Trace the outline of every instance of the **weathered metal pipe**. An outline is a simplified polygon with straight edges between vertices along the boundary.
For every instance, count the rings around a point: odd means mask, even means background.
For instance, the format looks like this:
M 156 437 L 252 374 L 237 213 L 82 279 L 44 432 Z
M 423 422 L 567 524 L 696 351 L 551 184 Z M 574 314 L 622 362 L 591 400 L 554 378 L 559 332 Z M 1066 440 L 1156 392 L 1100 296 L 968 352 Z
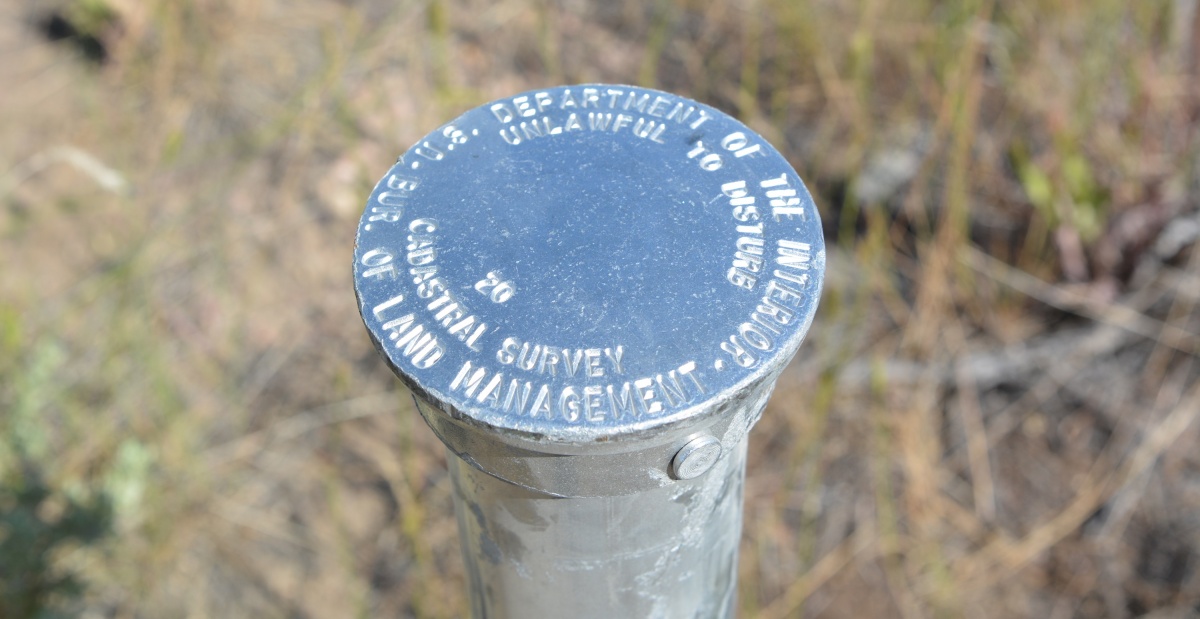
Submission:
M 478 107 L 428 135 L 403 155 L 372 192 L 358 230 L 354 269 L 356 291 L 366 328 L 388 363 L 414 394 L 420 412 L 448 449 L 474 617 L 731 617 L 734 613 L 747 433 L 760 415 L 777 378 L 810 327 L 822 284 L 825 254 L 818 213 L 792 166 L 756 133 L 718 110 L 674 95 L 637 87 L 592 84 L 533 91 Z

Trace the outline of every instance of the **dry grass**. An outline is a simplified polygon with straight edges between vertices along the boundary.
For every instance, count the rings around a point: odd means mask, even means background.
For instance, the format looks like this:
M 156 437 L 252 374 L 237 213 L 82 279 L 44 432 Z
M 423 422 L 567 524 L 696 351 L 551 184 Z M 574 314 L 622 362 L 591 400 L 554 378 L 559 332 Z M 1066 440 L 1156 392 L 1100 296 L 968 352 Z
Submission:
M 636 82 L 696 97 L 737 115 L 780 147 L 817 192 L 831 244 L 827 294 L 811 340 L 785 375 L 753 439 L 741 571 L 741 608 L 744 617 L 1193 617 L 1200 613 L 1200 423 L 1197 215 L 1198 28 L 1195 0 L 979 0 L 504 2 L 432 0 L 421 2 L 30 0 L 0 7 L 0 262 L 0 514 L 11 509 L 2 488 L 27 486 L 36 470 L 53 496 L 37 513 L 49 522 L 74 501 L 107 500 L 114 511 L 113 533 L 99 544 L 60 543 L 49 558 L 89 584 L 83 596 L 60 595 L 51 605 L 84 617 L 456 617 L 464 612 L 461 568 L 442 449 L 372 350 L 356 314 L 347 265 L 363 198 L 393 157 L 431 128 L 469 107 L 520 90 L 572 81 Z M 51 44 L 41 32 L 53 11 L 77 34 Z

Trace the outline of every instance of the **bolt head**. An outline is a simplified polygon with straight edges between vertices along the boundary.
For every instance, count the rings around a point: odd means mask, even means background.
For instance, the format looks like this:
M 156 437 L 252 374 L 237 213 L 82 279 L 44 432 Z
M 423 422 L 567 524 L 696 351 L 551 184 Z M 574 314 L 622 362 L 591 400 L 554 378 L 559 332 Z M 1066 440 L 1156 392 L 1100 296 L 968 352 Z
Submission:
M 674 477 L 681 480 L 697 478 L 707 472 L 719 458 L 722 452 L 721 442 L 713 436 L 705 435 L 689 441 L 674 457 L 672 463 L 672 472 Z

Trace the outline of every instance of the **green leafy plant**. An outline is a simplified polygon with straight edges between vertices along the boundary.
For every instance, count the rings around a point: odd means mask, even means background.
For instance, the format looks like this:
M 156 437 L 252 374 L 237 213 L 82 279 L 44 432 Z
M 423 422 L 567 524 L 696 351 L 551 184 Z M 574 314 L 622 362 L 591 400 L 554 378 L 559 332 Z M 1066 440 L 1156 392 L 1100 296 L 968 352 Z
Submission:
M 36 471 L 27 466 L 22 479 L 0 483 L 0 617 L 19 619 L 50 619 L 69 616 L 66 606 L 83 593 L 83 584 L 74 574 L 57 568 L 55 558 L 58 551 L 74 544 L 93 544 L 110 532 L 112 520 L 110 504 L 104 495 L 85 501 L 74 499 L 50 488 Z

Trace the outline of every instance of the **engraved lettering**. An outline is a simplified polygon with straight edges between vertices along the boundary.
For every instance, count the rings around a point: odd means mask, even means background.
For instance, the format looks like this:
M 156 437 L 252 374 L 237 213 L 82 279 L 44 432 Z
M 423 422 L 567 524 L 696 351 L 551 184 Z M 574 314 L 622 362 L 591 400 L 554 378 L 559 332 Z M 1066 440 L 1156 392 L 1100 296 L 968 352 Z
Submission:
M 441 132 L 443 137 L 449 139 L 451 143 L 448 147 L 449 150 L 453 150 L 453 145 L 466 143 L 469 139 L 465 133 L 461 130 L 452 125 L 446 125 Z
M 415 267 L 410 269 L 410 274 L 414 275 L 413 282 L 417 285 L 418 297 L 424 299 L 429 299 L 446 291 L 446 287 L 441 279 L 435 276 L 437 270 L 437 266 L 425 266 L 421 267 Z
M 657 394 L 652 388 L 654 384 L 653 380 L 649 378 L 642 378 L 634 381 L 634 385 L 635 391 L 638 397 L 638 404 L 644 414 L 654 416 L 664 411 L 661 402 L 657 401 Z
M 503 381 L 503 377 L 502 373 L 495 373 L 477 397 L 477 401 L 482 404 L 487 403 L 493 406 L 499 406 L 499 396 L 500 392 L 499 388 Z
M 707 391 L 695 373 L 696 365 L 694 361 L 689 361 L 670 371 L 665 374 L 658 374 L 653 378 L 658 387 L 658 393 L 662 395 L 670 407 L 677 407 L 688 402 L 698 395 L 702 395 Z M 683 380 L 686 376 L 690 382 Z
M 413 365 L 420 369 L 425 369 L 437 363 L 441 359 L 445 352 L 435 336 L 430 333 L 423 325 L 417 322 L 414 314 L 408 314 L 402 317 L 383 324 L 381 328 L 388 333 L 388 338 L 393 341 L 396 348 L 400 350 L 402 356 L 408 358 Z
M 581 106 L 583 108 L 589 107 L 589 103 L 594 107 L 599 107 L 599 93 L 597 89 L 593 88 L 583 88 L 583 102 Z
M 498 361 L 504 365 L 512 365 L 516 358 L 516 352 L 520 342 L 516 338 L 508 337 L 503 341 L 501 346 L 496 355 Z
M 727 280 L 734 285 L 748 290 L 752 290 L 758 281 L 756 277 L 736 267 L 731 267 L 727 272 Z
M 436 250 L 431 247 L 410 250 L 407 254 L 407 261 L 414 266 L 421 266 L 431 264 L 436 258 Z
M 624 382 L 619 393 L 619 394 L 612 384 L 607 385 L 606 390 L 611 410 L 615 419 L 620 419 L 627 415 L 631 417 L 640 416 L 634 404 L 630 382 Z
M 469 360 L 463 362 L 463 364 L 450 385 L 450 391 L 462 390 L 468 398 L 475 395 L 476 390 L 483 381 L 487 374 L 487 370 L 483 368 L 474 368 Z
M 761 272 L 764 261 L 761 257 L 761 248 L 757 251 L 746 251 L 740 250 L 735 252 L 732 270 L 745 270 L 742 272 L 747 272 L 756 274 Z M 741 239 L 744 240 L 755 240 L 753 239 Z M 739 241 L 739 248 L 742 246 Z
M 754 347 L 764 351 L 770 351 L 773 347 L 773 341 L 756 323 L 746 322 L 738 326 L 738 331 L 745 341 Z
M 685 376 L 691 380 L 699 394 L 705 394 L 707 390 L 697 374 L 695 372 L 697 367 L 695 361 L 690 361 L 677 368 L 680 375 Z
M 627 126 L 633 121 L 633 117 L 626 114 L 618 114 L 614 123 L 612 131 L 615 133 L 625 126 Z
M 545 374 L 556 375 L 557 371 L 556 368 L 561 359 L 561 355 L 558 348 L 550 346 L 543 346 L 538 368 L 538 372 Z
M 638 418 L 663 414 L 673 407 L 681 406 L 708 392 L 694 361 L 689 361 L 670 371 L 625 382 L 605 385 L 567 385 L 557 390 L 550 386 L 507 377 L 502 373 L 478 366 L 468 360 L 463 362 L 450 384 L 449 390 L 498 411 L 510 414 L 550 419 L 557 415 L 568 422 L 602 423 L 609 419 Z M 412 314 L 388 323 L 387 327 L 400 333 L 398 347 L 405 346 L 406 353 L 419 363 L 431 349 L 423 336 L 433 336 L 420 328 Z M 496 354 L 503 366 L 519 363 L 516 338 L 507 338 Z M 547 347 L 541 346 L 539 352 L 544 360 L 562 352 L 550 346 L 550 357 L 545 357 Z M 427 357 L 437 360 L 444 352 L 439 348 Z M 587 367 L 587 354 L 576 365 L 581 368 Z
M 703 109 L 697 108 L 697 110 L 699 117 L 688 126 L 692 129 L 697 129 L 705 122 L 711 118 Z
M 438 270 L 435 262 L 437 255 L 433 233 L 438 230 L 437 221 L 426 218 L 416 218 L 409 225 L 407 262 L 414 266 L 409 271 L 417 288 L 417 297 L 430 301 L 425 305 L 433 314 L 435 321 L 451 335 L 472 350 L 479 352 L 478 340 L 488 329 L 487 324 L 473 314 L 465 304 L 453 294 L 437 275 Z
M 758 210 L 754 204 L 755 200 L 754 196 L 740 198 L 734 198 L 729 201 L 730 205 L 734 207 L 732 213 L 735 220 L 743 222 L 752 221 L 756 221 L 759 219 Z M 761 235 L 761 224 L 759 228 Z
M 760 182 L 760 187 L 765 188 L 770 188 L 788 185 L 787 173 L 783 173 L 777 178 L 771 178 Z
M 799 308 L 805 298 L 803 294 L 775 280 L 771 280 L 767 286 L 767 296 L 763 298 L 768 300 L 775 299 L 782 303 L 786 303 L 795 308 Z M 775 271 L 778 277 L 779 272 Z
M 531 117 L 537 115 L 537 110 L 532 106 L 528 96 L 519 96 L 512 99 L 515 109 L 517 114 L 524 117 Z
M 529 413 L 531 417 L 536 417 L 539 415 L 543 415 L 548 419 L 552 417 L 552 411 L 550 405 L 550 391 L 548 386 L 543 383 L 540 388 Z
M 741 131 L 737 131 L 725 136 L 721 141 L 721 146 L 727 150 L 738 150 L 746 147 L 748 140 L 745 134 Z
M 601 397 L 603 393 L 602 387 L 596 386 L 585 386 L 583 390 L 583 399 L 584 414 L 585 418 L 588 422 L 595 423 L 603 422 L 606 416 L 606 412 L 602 407 L 603 405 Z
M 516 366 L 522 370 L 531 371 L 537 366 L 538 358 L 540 357 L 541 345 L 535 345 L 531 347 L 529 343 L 526 342 L 522 345 L 521 350 L 516 362 Z
M 575 387 L 567 386 L 560 393 L 558 400 L 559 413 L 567 422 L 575 422 L 579 420 L 581 411 L 581 399 Z
M 811 246 L 810 244 L 782 239 L 778 241 L 777 249 L 778 253 L 776 261 L 779 266 L 800 270 L 808 270 L 811 265 Z
M 604 368 L 600 367 L 601 355 L 601 350 L 592 348 L 584 350 L 586 362 L 586 374 L 590 377 L 600 377 L 604 375 Z
M 501 280 L 501 275 L 494 271 L 489 271 L 485 279 L 481 280 L 474 285 L 474 289 L 495 303 L 503 303 L 510 299 L 515 293 L 515 289 L 511 282 Z
M 394 257 L 387 249 L 381 248 L 377 248 L 364 253 L 360 261 L 363 266 L 368 267 L 362 274 L 363 277 L 373 277 L 377 279 L 382 279 L 385 275 L 393 280 L 397 273 L 394 261 Z
M 740 344 L 737 336 L 731 335 L 728 341 L 720 343 L 720 348 L 731 356 L 735 363 L 746 368 L 752 368 L 757 362 L 757 357 Z
M 628 97 L 625 102 L 623 109 L 628 110 L 632 107 L 640 113 L 645 113 L 645 110 L 650 100 L 650 94 L 642 94 L 639 99 L 636 92 L 630 92 Z
M 520 127 L 526 139 L 531 139 L 545 136 L 544 135 L 543 130 L 536 121 L 531 123 L 530 122 L 522 121 Z
M 790 324 L 794 317 L 794 313 L 773 300 L 767 296 L 764 296 L 755 311 L 755 316 L 760 316 L 764 320 L 769 320 L 779 327 L 784 327 Z M 770 287 L 768 287 L 768 294 L 770 294 Z M 760 324 L 765 324 L 761 320 Z
M 774 335 L 780 335 L 782 332 L 762 315 L 756 311 L 751 313 L 750 320 L 760 327 L 768 331 Z
M 666 124 L 660 124 L 655 121 L 647 121 L 646 119 L 639 117 L 632 130 L 635 136 L 662 144 L 666 143 L 660 138 L 666 127 Z
M 405 248 L 411 252 L 418 250 L 421 250 L 432 247 L 435 240 L 434 236 L 426 234 L 411 234 L 407 236 L 408 243 Z
M 721 168 L 723 165 L 723 161 L 719 155 L 715 153 L 710 153 L 705 155 L 701 158 L 699 163 L 701 168 L 707 171 L 714 171 Z
M 388 338 L 394 342 L 397 340 L 413 326 L 416 316 L 410 313 L 398 318 L 387 322 L 382 325 L 382 329 L 388 332 Z
M 388 190 L 380 192 L 375 201 L 380 205 L 372 208 L 373 215 L 367 221 L 377 221 L 396 222 L 402 217 L 403 211 L 402 207 L 419 184 L 419 180 L 395 174 L 390 174 L 384 183 Z
M 372 326 L 380 323 L 393 359 L 433 364 L 446 353 L 437 338 L 445 342 L 448 335 L 473 348 L 485 341 L 496 360 L 488 363 L 486 353 L 463 364 L 449 383 L 454 397 L 508 414 L 594 425 L 667 414 L 691 403 L 713 389 L 704 368 L 692 360 L 669 370 L 664 366 L 642 374 L 627 375 L 623 367 L 624 346 L 602 341 L 559 341 L 563 346 L 521 340 L 517 337 L 482 338 L 492 332 L 469 307 L 479 301 L 465 289 L 473 284 L 456 273 L 450 282 L 441 277 L 440 264 L 449 257 L 436 221 L 420 218 L 409 221 L 406 246 L 379 247 L 363 254 L 358 269 L 364 278 L 397 279 L 407 270 L 415 286 L 371 299 Z M 791 172 L 772 177 L 733 176 L 715 173 L 708 189 L 719 186 L 721 194 L 709 194 L 709 205 L 729 213 L 734 230 L 724 230 L 734 245 L 726 276 L 732 285 L 752 292 L 744 300 L 752 310 L 718 342 L 716 370 L 735 364 L 742 368 L 755 368 L 798 321 L 814 287 L 812 274 L 822 258 L 810 244 L 779 238 L 773 222 L 805 218 L 807 195 Z M 578 88 L 532 92 L 491 104 L 482 114 L 492 113 L 501 139 L 512 146 L 574 131 L 612 132 L 614 141 L 625 128 L 637 138 L 663 144 L 670 124 L 673 140 L 694 132 L 681 152 L 704 171 L 724 171 L 724 161 L 774 154 L 751 131 L 719 130 L 727 125 L 705 109 L 667 96 L 628 87 Z M 426 202 L 413 192 L 419 182 L 392 175 L 368 206 L 364 221 L 398 225 Z M 452 156 L 469 157 L 455 148 L 483 129 L 462 131 L 447 124 L 415 147 L 410 157 L 413 167 Z M 509 300 L 516 290 L 500 273 L 490 271 L 473 285 L 477 293 L 498 304 Z M 769 231 L 775 251 L 765 241 Z
M 430 264 L 436 259 L 437 253 L 432 244 L 432 237 L 409 236 L 410 243 L 405 247 L 408 251 L 406 258 L 408 263 L 413 266 L 422 266 Z M 416 221 L 409 225 L 411 227 Z
M 382 320 L 382 315 L 383 311 L 387 310 L 403 301 L 404 297 L 403 294 L 399 294 L 394 297 L 386 301 L 376 305 L 372 310 L 373 316 L 378 320 Z
M 547 116 L 525 120 L 501 128 L 498 133 L 506 143 L 515 146 L 535 139 L 564 134 L 568 132 L 585 130 L 580 115 L 572 112 L 561 124 L 554 118 Z M 661 144 L 666 144 L 664 137 L 667 127 L 667 123 L 622 113 L 588 111 L 587 116 L 587 128 L 593 131 L 611 131 L 615 133 L 627 127 L 637 137 Z M 536 113 L 546 106 L 525 97 L 517 97 L 522 100 L 515 109 L 507 107 L 498 108 L 494 113 L 503 118 L 512 113 L 517 118 L 530 117 L 529 111 Z M 703 169 L 715 169 L 721 166 L 720 156 L 715 153 L 708 153 L 699 160 Z M 599 93 L 594 98 L 585 98 L 582 107 L 600 107 Z M 630 105 L 638 109 L 646 107 L 649 95 L 643 95 L 643 99 Z M 615 100 L 610 100 L 610 109 L 617 109 Z M 624 91 L 617 91 L 617 95 L 606 93 L 611 99 Z M 568 102 L 564 101 L 564 105 L 574 105 L 574 98 Z M 596 89 L 585 89 L 585 94 Z
M 592 131 L 606 131 L 612 120 L 612 113 L 601 113 L 589 112 L 588 114 L 589 126 Z
M 497 102 L 490 106 L 490 109 L 498 121 L 506 124 L 512 122 L 515 118 L 515 112 L 505 102 Z
M 736 243 L 737 251 L 757 255 L 763 255 L 764 238 L 760 237 L 739 237 Z M 737 231 L 745 231 L 746 226 L 739 226 Z M 761 234 L 761 229 L 758 233 Z
M 481 322 L 464 342 L 469 348 L 477 352 L 481 350 L 478 345 L 478 339 L 487 331 L 487 324 Z
M 375 206 L 370 209 L 371 214 L 368 218 L 369 222 L 383 221 L 390 223 L 394 223 L 400 220 L 403 216 L 404 210 L 400 205 L 393 206 Z
M 721 186 L 722 193 L 729 198 L 729 203 L 733 209 L 733 217 L 739 222 L 758 221 L 759 213 L 755 204 L 757 198 L 748 194 L 745 180 L 727 182 Z
M 583 128 L 578 118 L 577 114 L 571 113 L 568 118 L 565 124 L 565 129 L 567 132 L 574 131 L 581 131 Z
M 685 401 L 683 386 L 679 383 L 677 373 L 673 370 L 667 374 L 665 380 L 663 374 L 656 374 L 655 381 L 659 387 L 659 392 L 663 394 L 669 406 L 675 407 Z
M 624 349 L 622 345 L 618 345 L 613 348 L 605 348 L 604 351 L 605 356 L 609 359 L 613 366 L 615 374 L 619 374 L 623 373 L 621 362 L 624 354 Z
M 387 177 L 386 184 L 387 187 L 398 192 L 405 192 L 412 193 L 418 186 L 420 182 L 417 178 L 403 176 L 395 174 L 392 174 Z
M 656 96 L 650 107 L 646 113 L 652 116 L 658 117 L 662 117 L 666 105 L 670 102 L 662 96 Z
M 762 271 L 764 261 L 762 257 L 764 241 L 761 237 L 741 237 L 737 240 L 733 263 L 733 269 L 739 269 L 756 274 Z
M 554 390 L 547 384 L 538 385 L 535 395 L 535 383 L 507 377 L 502 373 L 465 361 L 450 384 L 450 390 L 491 408 L 509 414 L 551 418 L 557 415 L 568 422 L 602 423 L 609 419 L 637 418 L 662 414 L 672 407 L 681 406 L 708 392 L 694 361 L 689 361 L 670 371 L 617 384 L 599 385 L 569 385 Z M 498 358 L 505 366 L 516 362 L 516 338 L 509 338 L 498 352 Z M 389 325 L 406 334 L 416 325 L 415 316 L 409 315 Z M 413 337 L 414 358 L 420 358 L 424 345 L 418 335 Z
M 584 351 L 580 349 L 572 351 L 564 350 L 563 357 L 564 366 L 569 376 L 575 376 L 580 367 L 584 355 Z
M 508 143 L 514 146 L 518 145 L 523 141 L 519 135 L 518 135 L 515 127 L 511 126 L 507 128 L 502 128 L 499 132 L 500 136 Z
M 760 186 L 768 190 L 766 196 L 772 209 L 772 214 L 775 220 L 798 218 L 806 220 L 805 211 L 795 189 L 790 187 L 788 177 L 785 173 L 776 178 L 771 178 L 760 182 Z
M 699 166 L 706 171 L 714 171 L 720 169 L 723 165 L 723 160 L 719 154 L 710 152 L 701 140 L 697 140 L 692 148 L 687 154 L 688 159 L 695 159 L 699 157 Z
M 435 147 L 429 141 L 423 141 L 420 146 L 414 148 L 413 152 L 419 156 L 432 161 L 440 161 L 445 157 L 445 153 Z
M 762 236 L 762 222 L 751 224 L 743 224 L 743 226 L 738 226 L 738 232 L 745 234 L 756 234 Z M 730 200 L 730 205 L 737 201 L 735 200 Z M 751 197 L 750 200 L 755 199 Z M 744 197 L 739 199 L 745 199 Z
M 695 109 L 695 106 L 685 106 L 683 102 L 678 102 L 672 110 L 666 117 L 668 120 L 672 119 L 681 124 L 685 123 Z
M 791 218 L 800 216 L 803 220 L 804 213 L 804 209 L 799 206 L 801 202 L 797 195 L 797 190 L 790 188 L 785 189 L 773 189 L 766 191 L 766 196 L 769 200 L 773 215 L 778 222 L 781 217 Z
M 437 224 L 435 220 L 426 218 L 418 218 L 409 223 L 409 229 L 411 233 L 418 233 L 431 234 L 437 230 Z M 411 235 L 408 240 L 412 241 Z
M 809 284 L 809 275 L 806 273 L 796 273 L 789 271 L 785 271 L 777 268 L 773 273 L 776 278 L 793 283 L 803 288 Z
M 449 291 L 447 291 L 429 303 L 427 307 L 430 311 L 434 311 L 434 318 L 444 326 L 448 326 L 453 321 L 462 318 L 465 314 L 462 310 L 460 304 L 456 301 Z
M 581 376 L 591 378 L 624 373 L 623 363 L 624 347 L 620 345 L 603 348 L 569 348 L 522 341 L 514 337 L 508 337 L 502 343 L 497 352 L 497 360 L 506 365 L 513 365 L 521 370 L 556 376 L 561 369 L 564 376 Z
M 721 142 L 722 147 L 730 151 L 734 151 L 734 156 L 740 158 L 756 154 L 762 150 L 760 144 L 748 145 L 749 141 L 746 135 L 742 132 L 738 131 L 730 134 L 723 138 Z
M 473 315 L 469 315 L 449 326 L 448 333 L 457 337 L 461 340 L 466 334 L 476 327 L 477 318 Z
M 511 412 L 519 414 L 525 409 L 532 391 L 532 383 L 527 381 L 523 383 L 514 378 L 510 382 L 508 390 L 505 397 L 503 409 L 506 413 Z
M 734 285 L 751 291 L 757 285 L 758 275 L 763 271 L 764 257 L 763 222 L 735 226 L 736 231 L 741 234 L 755 236 L 740 236 L 735 243 L 735 251 L 731 266 L 727 272 L 727 280 Z M 730 200 L 746 200 L 743 180 L 723 185 L 722 189 L 725 194 L 741 196 Z M 753 202 L 753 196 L 748 197 Z
M 757 144 L 754 144 L 747 147 L 734 151 L 735 157 L 740 158 L 761 153 L 761 145 Z

